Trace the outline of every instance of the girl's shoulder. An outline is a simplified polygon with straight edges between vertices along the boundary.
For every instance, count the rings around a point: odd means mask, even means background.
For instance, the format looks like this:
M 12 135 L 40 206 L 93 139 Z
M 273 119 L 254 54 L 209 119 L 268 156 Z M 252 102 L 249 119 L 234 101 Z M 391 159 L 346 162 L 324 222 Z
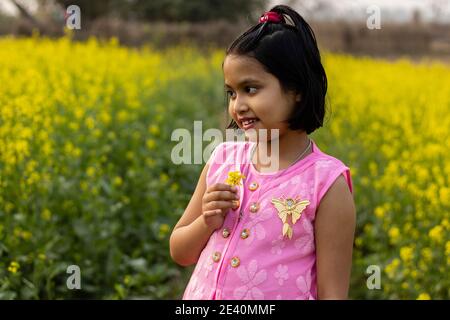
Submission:
M 350 190 L 353 194 L 353 186 L 352 179 L 349 166 L 348 166 L 341 160 L 333 156 L 328 154 L 321 151 L 317 148 L 315 153 L 316 155 L 315 161 L 313 161 L 312 169 L 314 170 L 314 175 L 318 180 L 321 187 L 318 193 L 318 203 L 320 200 L 327 191 L 336 180 L 339 176 L 343 175 L 349 187 Z
M 326 153 L 319 149 L 319 148 L 314 142 L 314 166 L 319 169 L 322 168 L 329 168 L 336 167 L 345 168 L 349 169 L 343 161 L 331 155 Z
M 213 149 L 209 158 L 208 162 L 210 165 L 214 163 L 215 164 L 221 164 L 228 163 L 232 164 L 239 160 L 243 160 L 244 158 L 243 156 L 246 150 L 248 150 L 249 142 L 245 141 L 225 141 L 217 144 Z

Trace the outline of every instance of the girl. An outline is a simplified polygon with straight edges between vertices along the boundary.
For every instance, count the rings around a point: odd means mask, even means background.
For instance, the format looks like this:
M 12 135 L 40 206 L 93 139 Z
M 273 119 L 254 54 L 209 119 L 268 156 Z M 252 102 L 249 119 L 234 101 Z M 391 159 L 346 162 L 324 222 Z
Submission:
M 308 135 L 322 126 L 325 113 L 325 100 L 327 80 L 313 32 L 310 27 L 300 15 L 288 6 L 278 5 L 262 15 L 258 23 L 235 40 L 227 50 L 223 66 L 225 84 L 229 98 L 228 111 L 232 119 L 228 128 L 243 129 L 247 140 L 242 142 L 223 142 L 216 147 L 203 170 L 194 193 L 183 215 L 175 226 L 170 239 L 171 257 L 180 265 L 186 266 L 197 263 L 182 299 L 346 299 L 349 285 L 355 224 L 355 209 L 352 193 L 352 183 L 349 168 L 339 160 L 322 152 Z M 261 158 L 262 150 L 270 150 L 275 141 L 280 153 L 268 155 L 277 161 L 279 170 L 264 170 Z M 261 138 L 264 130 L 271 132 L 267 137 Z M 273 129 L 277 129 L 278 135 L 272 135 Z

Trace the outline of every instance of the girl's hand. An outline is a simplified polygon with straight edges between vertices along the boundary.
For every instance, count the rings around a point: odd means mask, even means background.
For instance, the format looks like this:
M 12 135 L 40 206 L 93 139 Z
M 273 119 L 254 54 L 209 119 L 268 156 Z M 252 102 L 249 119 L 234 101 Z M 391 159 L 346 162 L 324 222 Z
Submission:
M 239 205 L 238 201 L 239 197 L 237 191 L 237 187 L 229 186 L 231 185 L 221 183 L 217 183 L 208 188 L 205 193 L 202 199 L 202 212 L 204 219 L 206 225 L 214 230 L 220 228 L 223 224 L 225 217 L 230 208 L 236 209 Z

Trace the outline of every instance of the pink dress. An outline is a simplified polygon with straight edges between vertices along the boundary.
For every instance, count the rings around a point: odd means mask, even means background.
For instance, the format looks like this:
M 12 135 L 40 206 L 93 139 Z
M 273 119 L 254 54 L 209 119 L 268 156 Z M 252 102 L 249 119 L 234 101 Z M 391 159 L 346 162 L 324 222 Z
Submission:
M 228 176 L 228 172 L 239 170 L 246 178 L 242 180 L 239 187 L 240 205 L 237 209 L 229 211 L 222 227 L 213 232 L 202 252 L 183 295 L 183 299 L 229 299 L 236 300 L 255 299 L 259 300 L 268 299 L 274 300 L 317 299 L 316 258 L 315 252 L 314 229 L 315 214 L 321 199 L 335 180 L 343 174 L 352 192 L 352 183 L 349 168 L 339 160 L 320 151 L 316 144 L 312 140 L 312 153 L 285 169 L 269 173 L 261 173 L 256 170 L 250 159 L 255 142 L 223 142 L 215 148 L 208 162 L 210 166 L 207 175 L 207 186 L 217 183 L 224 183 Z M 292 208 L 293 203 L 297 204 L 302 211 L 300 217 L 295 222 L 289 214 L 283 223 L 279 213 L 284 208 Z M 292 229 L 291 239 L 288 233 L 282 234 L 285 222 Z M 273 198 L 278 203 L 285 203 L 281 207 L 272 202 Z

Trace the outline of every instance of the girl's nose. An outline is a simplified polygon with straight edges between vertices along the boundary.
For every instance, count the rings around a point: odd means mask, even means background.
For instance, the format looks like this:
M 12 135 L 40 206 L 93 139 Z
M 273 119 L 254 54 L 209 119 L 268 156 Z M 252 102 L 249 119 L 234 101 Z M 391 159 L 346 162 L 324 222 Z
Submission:
M 236 99 L 234 106 L 234 110 L 236 114 L 242 114 L 247 112 L 248 110 L 249 109 L 247 104 L 241 99 Z

